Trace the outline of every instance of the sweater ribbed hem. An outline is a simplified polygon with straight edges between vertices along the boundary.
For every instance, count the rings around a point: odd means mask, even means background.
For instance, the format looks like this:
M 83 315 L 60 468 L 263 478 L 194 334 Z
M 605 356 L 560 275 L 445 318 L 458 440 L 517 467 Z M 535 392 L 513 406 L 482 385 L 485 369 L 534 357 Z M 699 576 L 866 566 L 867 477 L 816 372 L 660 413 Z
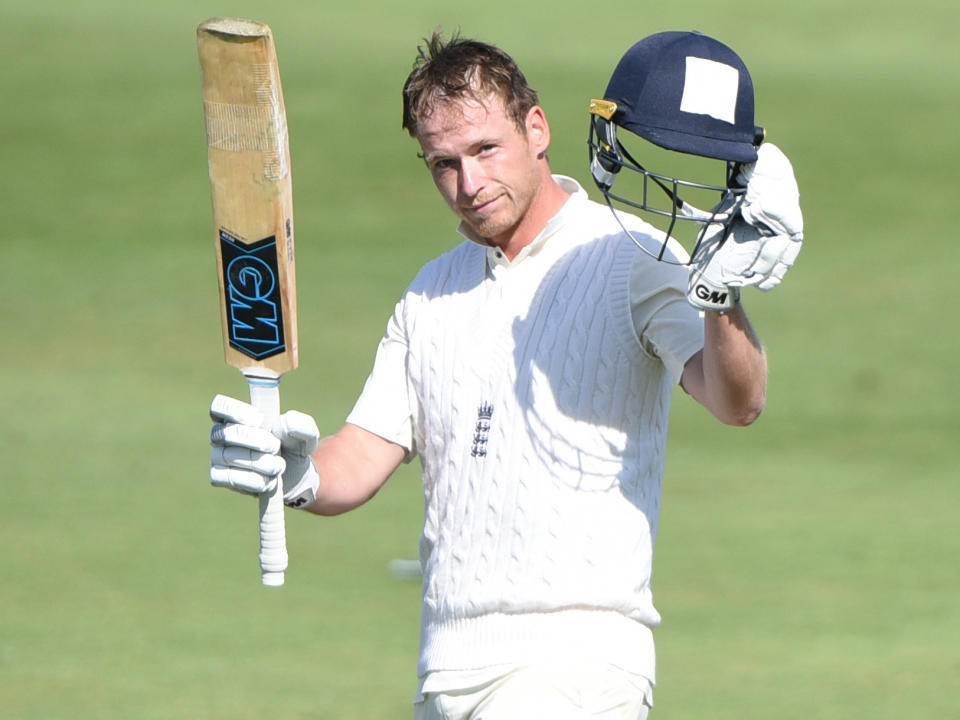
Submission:
M 441 622 L 423 622 L 418 675 L 422 677 L 430 672 L 444 670 L 467 670 L 507 664 L 520 665 L 574 657 L 581 660 L 594 658 L 655 681 L 655 650 L 652 630 L 646 625 L 614 611 L 576 609 L 549 612 L 509 614 L 495 613 L 472 618 L 450 620 Z

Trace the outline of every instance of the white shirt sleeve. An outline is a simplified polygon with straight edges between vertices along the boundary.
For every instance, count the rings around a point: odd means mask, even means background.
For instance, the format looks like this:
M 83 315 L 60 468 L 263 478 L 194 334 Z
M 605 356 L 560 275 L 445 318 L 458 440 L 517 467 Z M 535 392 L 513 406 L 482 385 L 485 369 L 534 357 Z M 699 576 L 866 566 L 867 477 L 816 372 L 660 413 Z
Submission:
M 406 366 L 408 345 L 403 323 L 403 298 L 396 305 L 394 313 L 388 321 L 386 331 L 378 347 L 373 368 L 367 379 L 360 395 L 346 421 L 407 449 L 406 463 L 417 455 L 414 446 L 412 428 L 412 410 L 409 397 Z
M 680 380 L 685 364 L 704 345 L 703 315 L 686 301 L 686 289 L 689 270 L 688 266 L 659 262 L 642 252 L 637 252 L 634 259 L 630 282 L 631 310 L 636 331 L 642 345 L 647 352 L 660 359 L 677 384 Z

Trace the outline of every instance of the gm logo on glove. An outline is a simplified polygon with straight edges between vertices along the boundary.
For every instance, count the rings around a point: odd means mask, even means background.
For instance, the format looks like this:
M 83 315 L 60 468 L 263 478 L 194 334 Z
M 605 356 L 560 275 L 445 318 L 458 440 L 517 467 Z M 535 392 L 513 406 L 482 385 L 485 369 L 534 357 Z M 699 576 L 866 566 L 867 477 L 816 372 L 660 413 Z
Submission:
M 697 284 L 694 289 L 695 295 L 702 301 L 715 305 L 722 306 L 726 305 L 729 293 L 729 291 L 723 292 L 710 288 L 702 284 Z

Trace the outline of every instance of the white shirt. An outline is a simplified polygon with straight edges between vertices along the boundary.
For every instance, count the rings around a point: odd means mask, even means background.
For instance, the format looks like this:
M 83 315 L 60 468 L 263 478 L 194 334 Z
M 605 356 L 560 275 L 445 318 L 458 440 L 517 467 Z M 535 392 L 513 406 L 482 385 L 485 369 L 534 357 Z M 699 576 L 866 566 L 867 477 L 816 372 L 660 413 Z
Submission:
M 635 338 L 648 355 L 658 358 L 674 382 L 679 382 L 685 363 L 703 346 L 703 329 L 701 317 L 686 301 L 683 284 L 677 278 L 686 274 L 683 270 L 659 264 L 643 252 L 634 252 L 630 270 L 629 303 Z M 408 449 L 408 461 L 417 453 L 412 417 L 414 412 L 407 372 L 408 351 L 403 322 L 406 298 L 401 298 L 378 349 L 374 367 L 348 421 Z M 542 253 L 552 237 L 582 213 L 588 200 L 586 194 L 574 180 L 556 175 L 557 180 L 571 195 L 564 207 L 547 225 L 537 238 L 522 250 L 511 263 L 498 249 L 471 234 L 463 225 L 459 231 L 471 241 L 485 247 L 487 280 L 496 287 L 502 279 L 510 278 L 513 292 L 517 292 L 517 270 Z M 462 688 L 501 674 L 511 666 L 499 665 L 468 669 L 445 669 L 429 673 L 421 682 L 420 692 Z M 657 250 L 663 238 L 652 227 L 628 215 L 631 230 L 637 229 L 633 242 L 649 242 Z M 675 260 L 684 260 L 683 250 L 672 242 L 669 249 Z M 644 622 L 655 624 L 658 619 L 651 606 L 652 619 Z M 538 282 L 543 277 L 533 272 L 530 282 Z M 518 297 L 532 296 L 532 287 L 526 296 L 521 286 Z

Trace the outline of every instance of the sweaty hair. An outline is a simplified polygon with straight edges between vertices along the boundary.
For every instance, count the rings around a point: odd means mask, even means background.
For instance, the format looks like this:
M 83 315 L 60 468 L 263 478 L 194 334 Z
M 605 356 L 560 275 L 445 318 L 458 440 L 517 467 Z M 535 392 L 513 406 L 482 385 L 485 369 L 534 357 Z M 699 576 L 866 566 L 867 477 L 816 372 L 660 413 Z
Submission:
M 466 100 L 483 101 L 492 94 L 502 101 L 507 116 L 511 117 L 521 132 L 525 132 L 526 116 L 530 109 L 539 104 L 537 93 L 528 85 L 525 77 L 513 59 L 497 47 L 477 41 L 454 36 L 445 43 L 438 28 L 426 42 L 426 46 L 419 46 L 414 66 L 403 87 L 403 126 L 413 137 L 417 137 L 419 120 L 427 118 L 440 103 Z

